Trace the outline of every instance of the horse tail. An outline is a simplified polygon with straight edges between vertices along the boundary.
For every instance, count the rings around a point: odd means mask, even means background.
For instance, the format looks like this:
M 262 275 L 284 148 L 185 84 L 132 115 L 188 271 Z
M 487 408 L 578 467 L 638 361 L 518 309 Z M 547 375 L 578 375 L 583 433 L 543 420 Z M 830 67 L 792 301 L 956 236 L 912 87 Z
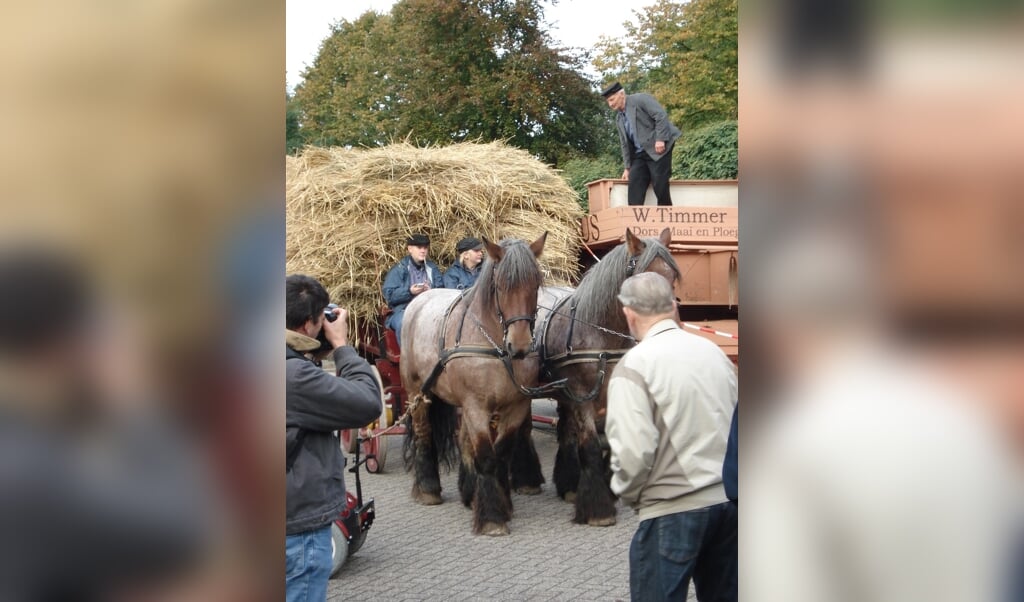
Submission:
M 419 403 L 427 404 L 427 418 L 430 426 L 431 444 L 437 455 L 438 464 L 444 464 L 449 470 L 459 462 L 459 452 L 457 436 L 458 415 L 457 408 L 431 395 L 429 400 L 423 400 Z M 404 425 L 406 433 L 403 449 L 403 455 L 407 468 L 411 468 L 420 442 L 414 431 L 413 420 L 413 412 L 409 412 L 404 421 Z

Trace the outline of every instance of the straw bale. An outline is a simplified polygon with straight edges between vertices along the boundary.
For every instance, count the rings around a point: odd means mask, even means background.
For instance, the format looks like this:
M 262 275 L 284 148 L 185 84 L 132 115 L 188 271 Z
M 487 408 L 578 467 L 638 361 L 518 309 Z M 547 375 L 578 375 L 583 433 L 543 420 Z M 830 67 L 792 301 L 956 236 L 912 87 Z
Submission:
M 286 157 L 287 272 L 311 275 L 324 283 L 333 300 L 349 310 L 354 320 L 373 318 L 384 304 L 381 289 L 384 273 L 406 254 L 405 240 L 411 233 L 424 232 L 431 237 L 430 258 L 444 270 L 454 262 L 456 242 L 465 236 L 485 236 L 494 242 L 509 237 L 532 241 L 546 230 L 549 235 L 540 261 L 547 285 L 570 285 L 578 280 L 579 221 L 583 214 L 573 191 L 558 173 L 526 152 L 501 143 L 461 143 L 443 147 L 420 148 L 404 142 L 374 149 L 355 149 L 306 147 L 298 156 Z

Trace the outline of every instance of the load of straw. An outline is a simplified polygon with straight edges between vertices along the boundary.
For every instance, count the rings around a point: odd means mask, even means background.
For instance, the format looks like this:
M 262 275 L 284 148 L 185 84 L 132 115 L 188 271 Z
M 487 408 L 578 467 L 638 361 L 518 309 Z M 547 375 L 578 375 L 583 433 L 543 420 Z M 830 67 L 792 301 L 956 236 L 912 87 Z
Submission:
M 572 285 L 578 277 L 579 221 L 583 214 L 573 190 L 555 171 L 526 152 L 498 142 L 488 143 L 460 143 L 445 147 L 419 148 L 404 142 L 374 149 L 306 148 L 296 157 L 287 157 L 287 228 L 286 265 L 288 273 L 303 273 L 319 279 L 327 289 L 333 301 L 348 309 L 354 320 L 373 319 L 384 304 L 381 289 L 384 274 L 406 254 L 405 240 L 413 233 L 424 232 L 431 238 L 430 258 L 445 270 L 454 262 L 456 242 L 467 236 L 486 237 L 494 242 L 507 238 L 519 238 L 531 242 L 545 231 L 549 232 L 540 261 L 547 285 Z

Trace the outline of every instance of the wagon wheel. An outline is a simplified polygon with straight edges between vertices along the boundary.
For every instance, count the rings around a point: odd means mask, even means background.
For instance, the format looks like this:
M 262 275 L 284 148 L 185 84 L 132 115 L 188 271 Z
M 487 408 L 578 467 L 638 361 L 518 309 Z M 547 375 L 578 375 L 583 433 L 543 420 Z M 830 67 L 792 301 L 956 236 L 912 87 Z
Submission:
M 367 455 L 367 460 L 365 465 L 368 472 L 375 474 L 383 472 L 385 461 L 386 463 L 387 445 L 381 442 L 382 436 L 364 441 L 364 450 Z
M 377 457 L 368 459 L 365 465 L 368 472 L 375 474 L 383 472 L 387 455 L 387 446 L 386 442 L 382 441 L 383 437 L 374 437 L 363 442 L 363 452 L 368 456 L 373 455 Z M 384 388 L 380 374 L 378 370 L 375 366 L 371 366 L 372 370 L 382 394 L 382 398 L 381 402 L 382 410 L 381 415 L 377 423 L 377 429 L 367 428 L 367 436 L 372 435 L 374 430 L 382 430 L 390 426 L 388 422 L 388 410 L 383 395 Z

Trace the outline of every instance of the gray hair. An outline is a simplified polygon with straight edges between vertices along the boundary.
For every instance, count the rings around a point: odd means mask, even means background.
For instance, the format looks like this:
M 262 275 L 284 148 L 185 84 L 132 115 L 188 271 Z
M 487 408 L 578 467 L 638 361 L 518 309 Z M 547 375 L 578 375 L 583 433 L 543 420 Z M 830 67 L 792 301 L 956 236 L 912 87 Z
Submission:
M 618 298 L 623 305 L 644 316 L 653 316 L 674 312 L 675 304 L 672 288 L 666 279 L 654 272 L 645 272 L 630 277 L 623 282 Z

